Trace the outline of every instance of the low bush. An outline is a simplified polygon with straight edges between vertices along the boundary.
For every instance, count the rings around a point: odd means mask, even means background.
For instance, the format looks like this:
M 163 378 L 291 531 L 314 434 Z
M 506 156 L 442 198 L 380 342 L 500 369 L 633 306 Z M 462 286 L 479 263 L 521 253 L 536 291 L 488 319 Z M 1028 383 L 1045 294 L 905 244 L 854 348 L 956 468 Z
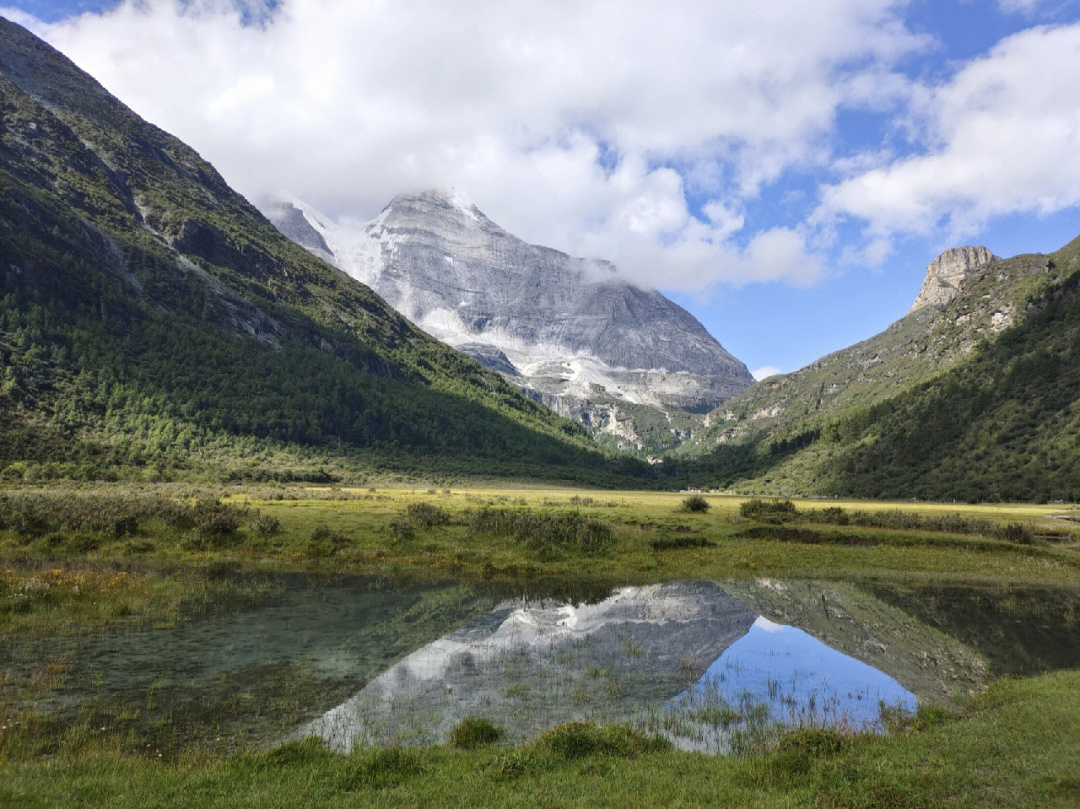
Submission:
M 710 507 L 709 502 L 701 495 L 696 494 L 686 497 L 679 506 L 680 511 L 691 513 L 704 513 L 708 511 Z
M 926 514 L 898 509 L 848 512 L 838 506 L 817 510 L 810 510 L 802 514 L 808 521 L 813 522 L 912 531 L 922 531 L 994 537 L 1021 544 L 1029 544 L 1034 540 L 1029 527 L 1016 522 L 1003 526 L 988 520 L 966 518 L 958 514 Z
M 348 540 L 343 534 L 323 524 L 319 524 L 313 529 L 309 546 L 310 555 L 327 557 L 336 555 L 341 550 L 347 546 Z
M 597 553 L 607 548 L 611 538 L 610 526 L 575 511 L 558 513 L 541 513 L 506 509 L 482 508 L 470 515 L 469 523 L 471 528 L 478 533 L 508 538 L 532 550 L 543 552 L 572 551 L 589 554 Z
M 1032 540 L 1032 536 L 1028 528 L 1020 523 L 1009 523 L 999 534 L 1003 539 L 1020 544 L 1031 544 Z
M 792 520 L 798 517 L 799 513 L 794 504 L 789 500 L 763 500 L 755 498 L 742 503 L 740 507 L 740 513 L 743 518 L 747 519 L 776 524 Z
M 406 514 L 409 520 L 416 525 L 425 528 L 447 525 L 451 523 L 451 515 L 446 509 L 429 503 L 419 502 L 407 505 Z
M 388 529 L 391 537 L 394 542 L 403 542 L 413 539 L 415 535 L 415 529 L 413 523 L 407 520 L 391 520 L 388 525 Z
M 466 718 L 457 724 L 450 733 L 449 741 L 452 746 L 461 749 L 473 749 L 479 746 L 493 744 L 502 736 L 502 731 L 489 720 L 484 718 Z
M 276 535 L 280 530 L 280 523 L 275 517 L 268 515 L 258 514 L 255 519 L 252 526 L 255 534 L 261 538 L 266 539 Z
M 177 530 L 194 532 L 195 536 L 188 540 L 195 545 L 214 545 L 232 535 L 250 514 L 246 509 L 224 504 L 213 498 L 201 498 L 190 504 L 164 497 L 129 494 L 104 494 L 62 491 L 58 492 L 0 492 L 0 530 L 11 530 L 22 539 L 32 539 L 51 533 L 91 533 L 118 539 L 137 534 L 145 521 L 157 520 Z
M 664 536 L 658 537 L 650 542 L 652 549 L 657 551 L 672 550 L 681 550 L 708 547 L 715 547 L 716 543 L 700 536 L 692 536 Z

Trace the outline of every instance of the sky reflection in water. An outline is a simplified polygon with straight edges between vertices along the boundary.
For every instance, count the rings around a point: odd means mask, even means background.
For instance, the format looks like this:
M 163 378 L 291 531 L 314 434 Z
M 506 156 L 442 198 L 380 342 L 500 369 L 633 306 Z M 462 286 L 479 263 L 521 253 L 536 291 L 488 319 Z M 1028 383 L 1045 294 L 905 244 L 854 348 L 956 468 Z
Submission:
M 767 705 L 772 720 L 792 724 L 841 725 L 867 730 L 880 727 L 881 705 L 913 712 L 917 705 L 917 697 L 892 678 L 875 668 L 835 650 L 798 628 L 779 624 L 759 616 L 745 635 L 727 648 L 690 690 L 679 697 L 674 703 L 692 704 L 717 697 L 732 705 Z

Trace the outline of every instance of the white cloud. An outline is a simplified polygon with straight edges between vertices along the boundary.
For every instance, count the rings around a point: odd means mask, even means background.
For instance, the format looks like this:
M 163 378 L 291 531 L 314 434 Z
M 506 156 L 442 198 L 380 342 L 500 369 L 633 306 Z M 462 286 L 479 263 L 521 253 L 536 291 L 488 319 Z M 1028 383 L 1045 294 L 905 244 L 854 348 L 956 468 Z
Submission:
M 777 280 L 805 284 L 820 276 L 821 262 L 798 230 L 774 225 L 748 233 L 743 210 L 762 188 L 792 166 L 828 165 L 837 109 L 845 103 L 880 108 L 907 97 L 910 85 L 892 66 L 929 42 L 906 29 L 901 17 L 907 0 L 777 0 L 768 4 L 612 1 L 548 4 L 499 0 L 472 3 L 282 0 L 272 12 L 259 2 L 130 0 L 112 11 L 34 28 L 146 118 L 183 138 L 215 164 L 232 184 L 254 199 L 269 194 L 294 195 L 339 217 L 369 218 L 394 194 L 434 185 L 458 187 L 511 233 L 574 253 L 614 260 L 633 279 L 667 288 L 703 289 L 719 282 Z M 685 201 L 690 189 L 712 201 L 695 217 Z
M 754 379 L 758 381 L 783 373 L 782 370 L 774 366 L 768 366 L 768 365 L 756 369 L 751 372 Z
M 879 238 L 896 233 L 931 234 L 943 229 L 951 241 L 978 233 L 993 217 L 1016 213 L 1048 214 L 1080 204 L 1080 40 L 1080 23 L 1066 26 L 1033 28 L 1004 39 L 985 56 L 963 65 L 946 83 L 929 91 L 924 108 L 916 111 L 926 119 L 926 151 L 862 168 L 839 183 L 823 188 L 819 222 L 841 214 L 866 221 L 869 236 Z
M 1046 0 L 997 0 L 997 4 L 1000 10 L 1004 13 L 1017 13 L 1032 14 L 1039 6 L 1044 4 Z

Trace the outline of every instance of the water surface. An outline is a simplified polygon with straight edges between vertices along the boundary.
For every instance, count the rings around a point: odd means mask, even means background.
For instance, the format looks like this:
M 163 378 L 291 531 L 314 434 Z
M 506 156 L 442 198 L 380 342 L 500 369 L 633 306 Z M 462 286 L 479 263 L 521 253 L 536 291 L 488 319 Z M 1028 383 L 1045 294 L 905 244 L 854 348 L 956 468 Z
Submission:
M 585 598 L 486 593 L 470 586 L 394 587 L 344 579 L 328 583 L 284 576 L 261 602 L 163 627 L 89 633 L 74 638 L 0 638 L 0 672 L 5 672 L 5 699 L 60 722 L 91 721 L 161 746 L 186 744 L 231 748 L 314 734 L 342 751 L 360 744 L 442 744 L 455 724 L 465 717 L 485 716 L 503 728 L 507 741 L 526 740 L 566 721 L 619 722 L 668 737 L 681 747 L 719 752 L 744 749 L 753 739 L 790 724 L 881 730 L 881 709 L 911 711 L 924 701 L 949 705 L 1001 675 L 1080 667 L 1080 598 L 1072 591 L 895 586 L 803 581 L 682 582 L 598 590 Z

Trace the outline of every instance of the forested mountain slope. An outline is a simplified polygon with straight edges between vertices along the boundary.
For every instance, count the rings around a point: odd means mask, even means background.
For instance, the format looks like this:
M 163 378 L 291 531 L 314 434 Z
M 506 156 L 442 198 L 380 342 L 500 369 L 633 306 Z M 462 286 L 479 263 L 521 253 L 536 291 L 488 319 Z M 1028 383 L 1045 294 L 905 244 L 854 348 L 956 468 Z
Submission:
M 583 430 L 530 401 L 493 372 L 415 329 L 367 288 L 285 238 L 188 146 L 142 120 L 53 48 L 8 20 L 0 19 L 0 436 L 0 464 L 8 477 L 29 474 L 101 475 L 160 474 L 321 474 L 321 468 L 418 470 L 603 480 L 616 473 L 645 474 L 640 466 L 600 454 Z
M 802 371 L 754 387 L 728 405 L 713 436 L 714 448 L 697 463 L 681 467 L 699 482 L 756 491 L 875 497 L 980 500 L 1080 500 L 1080 242 L 1079 238 L 1051 255 L 1026 255 L 990 262 L 966 277 L 950 301 L 917 308 L 883 334 L 818 361 Z

